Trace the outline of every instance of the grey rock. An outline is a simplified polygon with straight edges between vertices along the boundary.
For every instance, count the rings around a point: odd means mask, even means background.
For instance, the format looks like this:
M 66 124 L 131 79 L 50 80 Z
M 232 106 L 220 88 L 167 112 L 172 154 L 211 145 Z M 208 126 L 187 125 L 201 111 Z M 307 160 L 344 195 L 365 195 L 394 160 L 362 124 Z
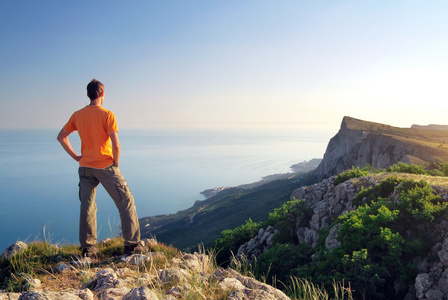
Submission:
M 82 299 L 73 293 L 69 292 L 46 292 L 46 294 L 50 299 L 55 300 L 80 300 Z
M 42 292 L 34 291 L 30 291 L 22 294 L 19 298 L 19 300 L 54 300 L 50 298 L 47 295 Z
M 304 243 L 305 241 L 305 233 L 307 229 L 306 227 L 302 227 L 297 230 L 296 235 L 298 239 L 299 243 Z
M 191 275 L 186 272 L 185 270 L 176 268 L 172 268 L 168 269 L 164 269 L 160 271 L 159 270 L 159 275 L 160 283 L 163 285 L 176 285 L 180 283 L 184 283 Z
M 183 295 L 188 292 L 191 291 L 192 287 L 190 284 L 185 284 L 181 286 L 180 285 L 176 286 L 175 286 L 168 291 L 167 294 L 175 296 L 177 298 L 183 298 Z
M 94 289 L 97 292 L 113 288 L 115 288 L 118 279 L 117 275 L 114 271 L 114 270 L 110 268 L 107 268 L 97 272 L 96 277 L 96 285 Z
M 35 290 L 41 289 L 42 287 L 41 281 L 38 279 L 33 278 L 29 276 L 26 276 L 25 278 L 25 282 L 22 287 L 22 289 L 26 291 Z
M 437 288 L 438 287 L 444 294 L 448 294 L 448 279 L 446 278 L 440 278 L 438 282 Z
M 341 227 L 338 225 L 334 225 L 330 230 L 329 234 L 326 239 L 325 241 L 325 245 L 328 250 L 330 250 L 340 246 L 340 242 L 337 240 L 339 227 Z
M 121 260 L 129 264 L 136 265 L 142 265 L 146 262 L 150 260 L 150 257 L 146 256 L 148 255 L 138 254 L 133 254 L 129 256 L 126 255 L 122 256 Z
M 440 260 L 442 264 L 446 267 L 448 267 L 448 239 L 445 239 L 442 245 L 441 250 L 437 253 Z
M 72 266 L 62 263 L 58 265 L 57 264 L 54 268 L 53 266 L 53 270 L 57 273 L 61 273 L 65 270 L 72 270 L 73 268 Z
M 137 288 L 134 288 L 123 297 L 123 300 L 159 300 L 157 294 L 153 291 L 146 287 L 141 287 Z
M 21 295 L 20 293 L 11 293 L 3 291 L 0 291 L 0 300 L 18 300 Z
M 314 248 L 315 246 L 318 238 L 318 234 L 315 230 L 307 228 L 305 231 L 305 240 L 304 242 L 313 246 Z
M 426 273 L 422 273 L 417 275 L 415 283 L 416 295 L 418 299 L 424 299 L 425 295 L 428 291 L 434 284 L 434 283 L 431 279 L 430 275 Z
M 443 292 L 440 289 L 436 288 L 431 288 L 431 289 L 427 291 L 425 295 L 427 300 L 442 300 L 446 299 L 444 296 Z
M 84 289 L 80 290 L 77 290 L 72 293 L 80 298 L 80 299 L 85 300 L 94 300 L 94 295 L 90 289 Z
M 255 237 L 245 244 L 240 246 L 237 252 L 236 258 L 246 257 L 252 259 L 257 257 L 265 251 L 273 246 L 273 240 L 274 236 L 278 233 L 278 230 L 271 226 L 269 226 L 265 229 L 261 228 L 258 233 Z
M 3 259 L 9 259 L 19 252 L 28 248 L 28 245 L 25 243 L 21 241 L 18 241 L 16 242 L 7 248 L 5 250 L 2 254 L 0 258 Z
M 219 284 L 220 288 L 227 291 L 228 290 L 233 290 L 242 289 L 246 288 L 244 286 L 240 281 L 235 278 L 224 278 Z
M 99 299 L 104 300 L 122 300 L 125 295 L 130 291 L 130 289 L 126 287 L 121 287 L 119 288 L 113 288 L 105 289 L 98 293 Z

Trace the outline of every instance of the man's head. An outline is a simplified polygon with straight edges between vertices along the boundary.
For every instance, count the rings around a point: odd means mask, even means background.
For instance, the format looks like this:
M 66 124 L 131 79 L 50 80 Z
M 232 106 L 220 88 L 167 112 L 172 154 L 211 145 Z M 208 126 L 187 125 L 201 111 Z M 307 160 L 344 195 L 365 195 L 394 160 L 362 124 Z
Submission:
M 100 97 L 101 97 L 104 92 L 104 85 L 99 81 L 95 79 L 92 79 L 87 86 L 87 96 L 88 96 L 90 100 L 94 100 Z

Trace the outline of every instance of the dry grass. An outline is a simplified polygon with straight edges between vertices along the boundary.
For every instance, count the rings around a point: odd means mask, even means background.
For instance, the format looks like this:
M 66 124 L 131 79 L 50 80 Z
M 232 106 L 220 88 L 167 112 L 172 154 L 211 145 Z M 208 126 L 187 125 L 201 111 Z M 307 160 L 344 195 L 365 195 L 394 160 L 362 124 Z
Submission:
M 149 247 L 152 253 L 151 258 L 142 265 L 135 265 L 124 262 L 120 258 L 122 250 L 122 239 L 116 238 L 97 245 L 100 250 L 98 258 L 92 260 L 89 266 L 82 268 L 71 267 L 59 273 L 54 271 L 55 266 L 62 263 L 69 265 L 72 260 L 80 259 L 80 251 L 76 246 L 70 245 L 55 247 L 46 242 L 33 242 L 28 249 L 19 253 L 9 261 L 1 260 L 3 271 L 9 271 L 2 274 L 13 274 L 8 280 L 2 279 L 2 289 L 19 292 L 23 283 L 23 273 L 30 277 L 40 280 L 44 291 L 68 292 L 85 288 L 93 288 L 95 284 L 95 275 L 101 269 L 108 267 L 115 269 L 118 277 L 126 281 L 126 286 L 131 289 L 135 287 L 146 286 L 161 296 L 166 294 L 168 290 L 176 286 L 175 282 L 163 286 L 158 278 L 158 274 L 161 269 L 177 267 L 183 253 L 176 248 L 158 243 Z M 213 279 L 206 280 L 201 272 L 192 272 L 186 283 L 191 287 L 180 291 L 183 299 L 195 300 L 199 299 L 222 300 L 227 299 L 231 291 L 221 289 L 218 281 Z M 285 290 L 291 293 L 301 290 L 310 293 L 328 295 L 322 288 L 315 288 L 311 283 L 293 279 L 291 287 L 285 286 Z M 212 252 L 206 252 L 202 247 L 198 252 L 208 255 L 209 261 L 208 269 L 212 274 L 217 267 Z M 236 267 L 247 276 L 251 276 L 252 272 L 248 264 L 244 263 Z M 293 299 L 305 299 L 291 295 Z M 309 299 L 327 299 L 318 297 Z M 312 291 L 308 287 L 313 287 Z
M 433 186 L 437 186 L 448 189 L 448 177 L 444 176 L 419 175 L 406 173 L 386 173 L 388 172 L 384 173 L 372 174 L 371 176 L 375 178 L 375 180 L 379 182 L 384 180 L 389 177 L 394 176 L 401 178 L 413 180 L 418 181 L 423 180 Z

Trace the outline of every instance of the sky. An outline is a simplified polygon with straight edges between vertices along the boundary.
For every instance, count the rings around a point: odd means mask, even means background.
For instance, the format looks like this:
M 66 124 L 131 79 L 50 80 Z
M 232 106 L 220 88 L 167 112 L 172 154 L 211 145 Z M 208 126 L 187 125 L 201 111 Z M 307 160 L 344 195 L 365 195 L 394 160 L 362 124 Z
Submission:
M 409 127 L 413 124 L 448 124 L 448 17 L 448 1 L 378 0 L 355 1 L 249 0 L 204 0 L 62 1 L 58 0 L 24 1 L 19 0 L 0 2 L 0 129 L 28 129 L 61 128 L 73 112 L 88 104 L 86 85 L 93 77 L 104 83 L 107 95 L 102 106 L 115 112 L 120 128 L 227 128 L 317 130 L 336 132 L 344 116 L 401 127 Z

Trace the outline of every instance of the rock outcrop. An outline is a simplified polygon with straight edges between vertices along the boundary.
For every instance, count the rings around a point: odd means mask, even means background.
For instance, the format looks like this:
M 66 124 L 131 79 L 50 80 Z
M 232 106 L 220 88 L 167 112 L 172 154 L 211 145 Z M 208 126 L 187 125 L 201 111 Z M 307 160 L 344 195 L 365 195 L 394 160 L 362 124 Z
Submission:
M 291 196 L 291 200 L 296 199 L 301 199 L 305 200 L 307 206 L 313 210 L 313 214 L 307 226 L 299 227 L 296 233 L 299 243 L 307 243 L 314 246 L 317 241 L 319 230 L 327 227 L 339 216 L 354 209 L 354 207 L 351 201 L 363 188 L 370 188 L 379 182 L 373 177 L 367 177 L 356 180 L 355 184 L 353 180 L 350 180 L 335 186 L 334 181 L 334 176 L 313 185 L 296 189 Z M 265 241 L 272 241 L 273 235 L 279 231 L 271 226 L 265 229 L 260 229 L 258 235 L 247 243 L 239 247 L 237 258 L 243 255 L 248 258 L 257 257 L 273 245 Z M 331 230 L 326 242 L 328 248 L 331 249 L 338 245 L 337 238 L 337 228 Z M 296 223 L 302 223 L 298 219 Z
M 309 243 L 312 247 L 316 245 L 319 230 L 330 226 L 332 222 L 339 216 L 356 209 L 351 200 L 362 190 L 374 186 L 392 174 L 385 173 L 359 178 L 355 178 L 334 186 L 335 175 L 314 185 L 297 188 L 291 195 L 291 199 L 304 199 L 308 207 L 313 210 L 311 219 L 307 225 L 297 229 L 296 235 L 300 243 Z M 424 300 L 448 299 L 448 220 L 443 220 L 434 225 L 428 234 L 436 237 L 439 242 L 434 245 L 429 253 L 424 257 L 415 257 L 414 262 L 419 272 L 415 279 L 415 283 L 410 286 L 403 284 L 398 279 L 395 285 L 397 290 L 403 290 L 407 300 L 419 299 Z M 256 237 L 241 247 L 237 254 L 251 258 L 258 256 L 269 248 L 262 238 L 265 232 L 270 232 L 269 238 L 275 232 L 275 228 L 271 227 L 265 230 L 261 229 Z M 341 245 L 337 239 L 339 224 L 331 228 L 325 242 L 326 249 L 330 250 Z M 448 202 L 448 190 L 442 187 L 433 186 L 435 193 L 441 197 L 442 201 Z M 389 197 L 393 201 L 396 196 L 393 192 Z M 296 223 L 301 223 L 298 219 Z
M 257 257 L 265 251 L 273 246 L 273 239 L 274 235 L 278 233 L 278 230 L 271 226 L 268 226 L 266 229 L 260 228 L 258 235 L 246 244 L 240 246 L 237 252 L 237 258 L 244 256 L 250 259 Z
M 322 161 L 315 171 L 320 179 L 324 179 L 348 169 L 353 166 L 362 168 L 368 164 L 378 169 L 386 168 L 398 162 L 402 162 L 410 164 L 426 164 L 436 162 L 444 162 L 448 161 L 448 130 L 443 126 L 425 128 L 413 126 L 415 128 L 400 128 L 382 124 L 359 120 L 349 117 L 344 117 L 339 131 L 330 141 Z
M 25 300 L 29 299 L 56 300 L 94 300 L 99 299 L 118 300 L 143 300 L 214 299 L 207 291 L 228 295 L 226 299 L 231 300 L 257 299 L 276 300 L 290 300 L 283 292 L 249 277 L 244 276 L 233 270 L 214 267 L 208 255 L 197 253 L 181 253 L 170 259 L 164 252 L 154 251 L 145 255 L 137 254 L 129 256 L 111 257 L 103 261 L 95 261 L 89 258 L 77 258 L 70 262 L 61 262 L 48 271 L 52 280 L 62 283 L 63 288 L 59 289 L 52 288 L 48 278 L 43 277 L 44 281 L 28 276 L 21 293 L 15 293 L 0 291 L 0 300 Z M 3 254 L 3 259 L 10 259 L 10 250 L 15 247 L 18 252 L 16 245 Z M 161 261 L 163 262 L 163 268 L 158 268 L 156 264 Z M 67 286 L 77 286 L 81 288 L 67 288 Z M 78 283 L 72 283 L 78 279 Z M 22 246 L 27 244 L 18 243 Z

